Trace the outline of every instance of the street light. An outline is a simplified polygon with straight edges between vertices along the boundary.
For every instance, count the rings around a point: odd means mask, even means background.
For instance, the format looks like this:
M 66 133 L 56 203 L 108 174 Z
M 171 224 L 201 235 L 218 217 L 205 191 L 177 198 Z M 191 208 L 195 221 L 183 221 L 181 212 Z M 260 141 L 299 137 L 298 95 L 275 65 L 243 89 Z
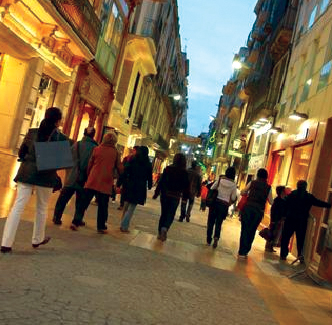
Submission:
M 174 99 L 172 100 L 179 101 L 180 101 L 182 97 L 180 94 L 169 94 L 168 96 L 172 98 Z
M 236 70 L 240 70 L 243 66 L 243 64 L 238 60 L 234 60 L 232 64 L 233 69 Z
M 289 117 L 290 119 L 295 120 L 308 119 L 308 115 L 304 113 L 300 113 L 295 110 L 289 115 Z

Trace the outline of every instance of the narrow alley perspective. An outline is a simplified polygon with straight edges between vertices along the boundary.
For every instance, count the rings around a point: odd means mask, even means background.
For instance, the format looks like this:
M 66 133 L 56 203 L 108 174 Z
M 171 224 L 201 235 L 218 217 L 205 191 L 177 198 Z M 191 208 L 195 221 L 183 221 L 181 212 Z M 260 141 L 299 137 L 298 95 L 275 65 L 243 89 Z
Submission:
M 149 198 L 146 206 L 139 208 L 134 218 L 131 232 L 125 235 L 119 231 L 121 211 L 117 210 L 120 201 L 110 205 L 108 226 L 110 233 L 104 237 L 94 232 L 96 207 L 90 205 L 86 218 L 87 226 L 74 233 L 69 228 L 74 208 L 73 203 L 68 206 L 63 217 L 63 223 L 60 227 L 47 220 L 48 233 L 52 238 L 49 245 L 34 251 L 27 245 L 31 233 L 35 203 L 33 198 L 25 211 L 18 231 L 14 254 L 0 256 L 1 274 L 0 299 L 0 324 L 178 324 L 328 324 L 332 323 L 331 306 L 331 291 L 318 286 L 305 276 L 299 276 L 292 279 L 287 277 L 304 269 L 302 265 L 279 264 L 278 255 L 264 252 L 264 240 L 256 236 L 253 250 L 247 260 L 237 260 L 237 254 L 240 226 L 237 216 L 227 218 L 223 225 L 220 245 L 215 250 L 205 243 L 207 212 L 199 211 L 199 200 L 195 203 L 190 223 L 175 222 L 166 242 L 162 243 L 156 237 L 160 209 L 159 202 Z M 13 196 L 13 191 L 1 192 L 1 214 L 5 216 Z M 2 217 L 0 224 L 0 230 L 5 221 Z

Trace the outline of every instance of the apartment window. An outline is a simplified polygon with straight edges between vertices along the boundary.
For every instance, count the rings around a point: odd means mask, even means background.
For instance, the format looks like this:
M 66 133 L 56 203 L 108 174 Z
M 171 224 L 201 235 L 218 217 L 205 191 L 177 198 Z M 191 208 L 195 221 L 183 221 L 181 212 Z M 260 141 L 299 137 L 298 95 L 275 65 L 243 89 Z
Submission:
M 322 89 L 327 86 L 332 66 L 332 65 L 331 61 L 329 61 L 321 68 L 318 85 L 317 87 L 317 91 L 321 90 Z
M 320 14 L 324 13 L 327 8 L 329 4 L 330 0 L 322 0 L 320 4 Z
M 133 92 L 132 99 L 131 97 L 131 102 L 129 107 L 128 116 L 130 118 L 132 114 L 133 109 L 135 100 L 136 98 L 137 90 L 140 79 L 140 73 L 137 73 L 137 74 L 134 87 Z
M 307 80 L 306 81 L 304 85 L 303 90 L 301 95 L 300 100 L 301 103 L 307 100 L 309 93 L 312 82 L 312 78 L 311 78 Z
M 118 51 L 120 44 L 123 27 L 123 20 L 120 14 L 120 12 L 116 4 L 117 3 L 113 3 L 111 12 L 110 13 L 108 23 L 104 37 L 105 42 L 111 46 L 113 54 L 116 55 Z
M 313 25 L 315 21 L 317 10 L 317 4 L 313 9 L 310 15 L 308 22 L 308 29 L 310 29 Z

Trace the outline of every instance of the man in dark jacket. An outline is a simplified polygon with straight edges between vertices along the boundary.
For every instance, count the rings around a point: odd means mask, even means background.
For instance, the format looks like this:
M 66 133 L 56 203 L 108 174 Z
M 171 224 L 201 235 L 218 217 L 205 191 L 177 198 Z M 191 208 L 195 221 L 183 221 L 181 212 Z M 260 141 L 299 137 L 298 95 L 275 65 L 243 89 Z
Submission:
M 298 257 L 302 263 L 304 262 L 303 251 L 304 244 L 307 227 L 307 223 L 309 216 L 309 212 L 312 206 L 330 208 L 331 204 L 320 200 L 315 197 L 311 194 L 307 192 L 307 182 L 303 180 L 297 181 L 297 190 L 292 191 L 290 195 L 287 196 L 286 201 L 286 218 L 281 241 L 280 260 L 286 260 L 289 251 L 288 249 L 289 241 L 295 231 L 297 242 Z
M 56 204 L 54 212 L 53 223 L 57 225 L 61 225 L 62 223 L 61 219 L 64 210 L 67 204 L 76 191 L 76 206 L 80 202 L 79 198 L 84 192 L 83 188 L 87 178 L 87 169 L 90 157 L 91 157 L 93 150 L 98 144 L 94 139 L 95 131 L 94 127 L 89 127 L 84 130 L 84 135 L 81 141 L 78 141 L 72 148 L 75 165 L 68 173 L 66 177 L 65 185 L 61 191 Z M 82 222 L 82 226 L 86 223 Z
M 188 169 L 189 185 L 189 196 L 188 201 L 182 200 L 181 203 L 181 214 L 178 221 L 182 222 L 186 217 L 186 221 L 189 222 L 190 220 L 191 211 L 193 207 L 195 196 L 200 198 L 201 190 L 202 179 L 199 172 L 199 168 L 196 161 L 193 161 L 191 166 L 192 167 Z

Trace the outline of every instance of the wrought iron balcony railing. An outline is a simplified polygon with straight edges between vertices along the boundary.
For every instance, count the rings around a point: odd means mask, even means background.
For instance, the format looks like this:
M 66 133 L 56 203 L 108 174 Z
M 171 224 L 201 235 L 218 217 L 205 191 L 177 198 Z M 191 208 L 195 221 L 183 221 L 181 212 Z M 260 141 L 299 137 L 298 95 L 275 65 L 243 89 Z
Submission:
M 94 9 L 88 0 L 51 0 L 56 9 L 71 26 L 76 33 L 87 47 L 95 54 L 97 47 L 98 40 L 101 30 L 101 23 L 94 11 Z

